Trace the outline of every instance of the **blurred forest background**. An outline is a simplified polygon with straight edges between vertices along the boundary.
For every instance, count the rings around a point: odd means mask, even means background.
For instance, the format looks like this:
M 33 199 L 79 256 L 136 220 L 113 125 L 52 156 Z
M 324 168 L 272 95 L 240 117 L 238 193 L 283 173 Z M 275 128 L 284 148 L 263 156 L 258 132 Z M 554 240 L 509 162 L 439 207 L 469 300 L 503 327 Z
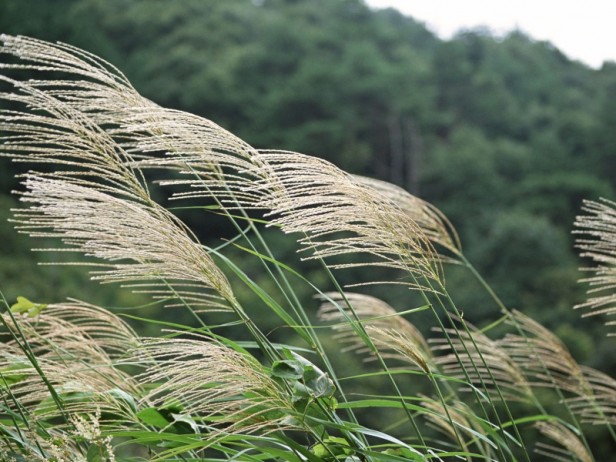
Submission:
M 486 29 L 461 32 L 451 40 L 440 40 L 422 24 L 393 10 L 372 10 L 359 0 L 182 0 L 4 0 L 0 2 L 0 32 L 69 43 L 99 55 L 122 70 L 140 93 L 162 105 L 188 111 L 209 118 L 258 148 L 287 149 L 324 157 L 350 172 L 391 181 L 441 208 L 459 231 L 465 253 L 510 308 L 520 309 L 553 330 L 567 343 L 578 360 L 613 374 L 616 370 L 612 341 L 606 337 L 602 319 L 584 319 L 571 307 L 585 299 L 585 288 L 576 281 L 581 278 L 571 230 L 582 199 L 615 198 L 616 128 L 616 63 L 607 63 L 598 71 L 571 60 L 549 43 L 536 41 L 519 31 L 495 38 Z M 31 246 L 42 246 L 18 235 L 7 221 L 9 208 L 18 204 L 9 191 L 20 188 L 13 175 L 23 168 L 2 158 L 0 165 L 0 288 L 11 303 L 18 294 L 40 302 L 55 302 L 70 296 L 110 306 L 143 304 L 141 297 L 127 291 L 98 287 L 79 268 L 37 266 L 38 261 L 58 261 L 58 255 L 30 253 Z M 499 317 L 498 309 L 465 270 L 448 268 L 447 281 L 459 306 L 470 321 L 482 325 Z M 234 234 L 216 216 L 199 211 L 182 214 L 204 241 L 218 243 Z M 295 259 L 292 243 L 280 238 L 281 253 Z M 319 278 L 317 269 L 306 265 L 303 270 Z

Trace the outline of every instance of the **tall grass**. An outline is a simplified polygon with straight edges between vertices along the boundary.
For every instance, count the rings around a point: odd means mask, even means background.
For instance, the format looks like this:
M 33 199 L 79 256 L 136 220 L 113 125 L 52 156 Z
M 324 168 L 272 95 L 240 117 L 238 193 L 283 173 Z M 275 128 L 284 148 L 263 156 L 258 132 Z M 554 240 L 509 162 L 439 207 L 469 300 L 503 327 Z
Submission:
M 305 461 L 486 460 L 595 460 L 585 433 L 591 425 L 603 425 L 614 438 L 616 381 L 601 372 L 579 365 L 556 336 L 523 314 L 501 306 L 503 318 L 482 329 L 469 324 L 448 293 L 443 267 L 450 264 L 464 265 L 497 298 L 466 259 L 454 228 L 436 208 L 388 183 L 352 175 L 321 159 L 291 152 L 257 150 L 207 119 L 160 107 L 139 95 L 120 71 L 95 56 L 70 46 L 2 35 L 0 79 L 10 90 L 0 95 L 6 107 L 0 112 L 1 154 L 32 166 L 18 194 L 25 207 L 14 211 L 15 229 L 34 238 L 57 239 L 58 247 L 45 250 L 79 253 L 75 264 L 89 266 L 92 280 L 120 285 L 149 296 L 167 310 L 185 310 L 195 322 L 191 325 L 154 319 L 147 322 L 164 328 L 158 337 L 141 337 L 123 318 L 103 308 L 75 300 L 45 304 L 22 298 L 13 304 L 4 299 L 0 381 L 0 458 L 7 461 L 276 460 Z M 590 282 L 602 289 L 613 289 L 613 210 L 606 204 L 587 206 L 592 216 L 580 219 L 580 229 L 591 236 L 579 244 L 602 265 Z M 205 246 L 190 228 L 152 193 L 153 188 L 170 191 L 171 197 L 203 212 L 224 217 L 238 233 L 221 247 Z M 280 256 L 275 241 L 284 234 L 294 236 L 300 257 L 322 269 L 315 281 Z M 382 301 L 369 294 L 373 284 L 403 285 L 409 298 Z M 434 330 L 424 333 L 412 323 L 419 311 L 431 313 Z M 613 294 L 584 305 L 600 311 L 612 312 Z M 272 324 L 289 333 L 282 344 L 268 327 Z M 303 299 L 297 286 L 309 287 L 317 301 Z M 353 353 L 358 363 L 349 369 L 339 357 Z M 347 285 L 339 282 L 345 271 L 358 279 Z M 245 266 L 248 260 L 258 263 L 259 278 Z

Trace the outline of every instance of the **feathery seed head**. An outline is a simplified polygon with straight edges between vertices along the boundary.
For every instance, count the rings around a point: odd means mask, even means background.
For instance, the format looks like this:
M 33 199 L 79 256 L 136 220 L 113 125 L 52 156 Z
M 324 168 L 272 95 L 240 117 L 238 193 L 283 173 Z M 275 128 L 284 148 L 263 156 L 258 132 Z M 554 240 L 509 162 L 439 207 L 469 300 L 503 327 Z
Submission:
M 383 357 L 392 359 L 401 360 L 428 372 L 430 368 L 431 359 L 427 343 L 419 330 L 407 320 L 398 314 L 390 305 L 375 297 L 357 293 L 345 293 L 345 297 L 352 309 L 347 306 L 342 294 L 332 292 L 324 294 L 328 301 L 324 301 L 319 308 L 317 315 L 322 321 L 335 323 L 331 328 L 338 332 L 335 337 L 340 342 L 348 345 L 344 351 L 354 351 L 360 354 L 372 354 L 371 350 L 357 334 L 352 325 L 358 319 L 365 327 L 366 331 Z M 372 355 L 368 359 L 375 359 Z
M 139 384 L 129 375 L 117 367 L 116 360 L 137 342 L 133 332 L 124 322 L 112 314 L 100 308 L 80 302 L 47 305 L 44 311 L 33 318 L 3 314 L 4 325 L 14 332 L 10 335 L 3 334 L 4 348 L 0 354 L 0 392 L 11 406 L 17 406 L 37 414 L 42 419 L 51 419 L 76 413 L 89 412 L 94 405 L 111 414 L 130 420 L 133 414 L 130 402 L 124 397 L 139 393 Z M 22 340 L 28 343 L 28 355 L 35 355 L 39 369 L 35 367 L 29 356 L 24 355 Z M 60 409 L 50 390 L 51 385 L 63 402 Z
M 441 223 L 423 206 L 419 224 L 414 221 L 414 216 L 395 204 L 390 188 L 376 187 L 343 172 L 325 161 L 297 154 L 267 151 L 259 152 L 209 121 L 190 115 L 163 109 L 138 95 L 117 69 L 92 55 L 69 46 L 3 36 L 0 51 L 18 57 L 20 64 L 4 64 L 4 68 L 30 69 L 42 72 L 57 71 L 67 76 L 67 80 L 16 82 L 23 89 L 22 102 L 35 108 L 47 109 L 47 120 L 31 113 L 5 114 L 8 131 L 16 137 L 7 139 L 6 154 L 18 159 L 42 162 L 52 161 L 66 166 L 68 171 L 51 174 L 55 178 L 79 186 L 85 186 L 113 195 L 126 195 L 136 202 L 151 203 L 139 169 L 149 167 L 169 168 L 191 175 L 191 179 L 170 179 L 166 184 L 191 186 L 191 190 L 175 197 L 198 197 L 215 194 L 218 200 L 230 207 L 259 208 L 269 210 L 273 225 L 280 225 L 285 232 L 298 232 L 307 236 L 299 240 L 303 249 L 312 252 L 311 258 L 334 258 L 352 254 L 365 256 L 365 261 L 356 263 L 332 263 L 337 268 L 371 265 L 401 269 L 410 275 L 409 286 L 426 289 L 423 279 L 441 280 L 439 258 L 430 241 L 430 236 L 443 245 L 454 248 L 453 242 L 443 234 Z M 49 151 L 42 147 L 50 144 L 55 147 Z M 78 157 L 82 151 L 86 157 L 83 161 Z
M 384 196 L 328 162 L 314 157 L 294 153 L 277 151 L 261 151 L 259 155 L 267 169 L 261 168 L 258 175 L 265 178 L 254 186 L 264 197 L 259 206 L 270 211 L 271 225 L 280 226 L 285 233 L 299 233 L 305 236 L 299 239 L 303 251 L 312 253 L 307 259 L 323 258 L 328 259 L 345 255 L 363 255 L 366 261 L 355 263 L 332 263 L 332 268 L 344 268 L 360 266 L 383 266 L 402 270 L 411 275 L 411 280 L 407 285 L 428 290 L 420 281 L 427 279 L 440 281 L 440 269 L 433 246 L 421 228 L 408 214 L 396 207 Z
M 425 409 L 422 413 L 432 427 L 449 438 L 456 442 L 460 436 L 464 451 L 472 441 L 476 441 L 479 445 L 477 438 L 477 434 L 483 434 L 484 432 L 481 426 L 476 423 L 473 419 L 475 415 L 472 410 L 462 402 L 458 401 L 446 403 L 446 408 L 440 400 L 435 400 L 424 396 L 420 404 Z
M 152 390 L 143 399 L 156 405 L 171 402 L 181 403 L 186 413 L 202 418 L 213 431 L 247 433 L 258 432 L 265 433 L 282 428 L 296 427 L 288 417 L 293 414 L 293 407 L 288 396 L 255 359 L 206 338 L 197 340 L 191 339 L 142 339 L 141 345 L 130 352 L 128 362 L 145 366 L 145 371 L 136 378 Z
M 596 425 L 612 425 L 616 424 L 616 380 L 605 373 L 589 367 L 581 366 L 583 375 L 588 388 L 584 390 L 585 394 L 579 394 L 573 397 L 568 397 L 566 400 L 572 410 L 581 417 L 582 421 Z
M 98 358 L 105 362 L 111 363 L 110 358 L 116 358 L 122 356 L 127 350 L 135 345 L 137 336 L 130 326 L 117 316 L 105 309 L 83 302 L 73 300 L 67 302 L 47 305 L 44 310 L 33 318 L 26 316 L 17 318 L 21 330 L 26 337 L 30 348 L 37 357 L 49 357 L 57 359 L 80 360 L 87 362 L 93 358 Z M 14 326 L 12 320 L 8 315 L 4 315 L 5 323 L 10 326 Z
M 41 421 L 59 419 L 75 414 L 90 412 L 93 407 L 98 407 L 108 415 L 115 416 L 109 424 L 121 427 L 134 420 L 134 410 L 125 397 L 133 395 L 138 385 L 129 375 L 122 372 L 109 362 L 100 362 L 102 358 L 92 357 L 89 363 L 84 362 L 82 358 L 71 358 L 49 359 L 45 357 L 37 357 L 38 370 L 34 368 L 27 357 L 22 354 L 14 347 L 8 347 L 0 355 L 0 367 L 1 377 L 0 395 L 9 408 L 16 412 L 22 409 L 35 414 Z M 51 393 L 50 385 L 61 401 L 61 408 Z M 63 428 L 71 423 L 64 420 L 61 424 L 57 424 L 58 428 Z M 43 372 L 45 379 L 40 375 L 39 371 Z
M 430 241 L 435 244 L 445 248 L 457 256 L 461 253 L 461 245 L 457 233 L 451 224 L 442 212 L 432 205 L 419 198 L 412 195 L 405 190 L 393 184 L 383 181 L 371 178 L 354 175 L 354 177 L 358 182 L 376 190 L 395 207 L 400 209 L 412 219 L 422 230 Z M 445 261 L 452 261 L 452 257 L 439 255 Z
M 507 353 L 530 380 L 532 385 L 536 386 L 552 388 L 556 386 L 563 390 L 569 391 L 578 395 L 586 396 L 591 391 L 580 366 L 572 356 L 564 344 L 550 331 L 529 317 L 515 310 L 510 313 L 511 319 L 510 324 L 514 325 L 523 334 L 508 334 L 497 344 Z

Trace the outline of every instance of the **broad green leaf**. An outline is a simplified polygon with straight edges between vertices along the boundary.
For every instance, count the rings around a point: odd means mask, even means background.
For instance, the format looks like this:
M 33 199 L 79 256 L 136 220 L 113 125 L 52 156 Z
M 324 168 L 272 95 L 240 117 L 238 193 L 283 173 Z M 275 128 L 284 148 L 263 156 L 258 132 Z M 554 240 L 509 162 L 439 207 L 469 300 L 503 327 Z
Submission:
M 200 433 L 199 427 L 193 418 L 187 415 L 182 414 L 178 414 L 172 413 L 171 416 L 174 420 L 174 423 L 182 423 L 188 425 L 196 435 Z M 181 432 L 179 428 L 178 430 Z
M 327 375 L 327 374 L 305 358 L 293 351 L 289 350 L 284 354 L 290 355 L 295 360 L 303 366 L 303 383 L 310 391 L 310 396 L 318 398 L 332 396 L 335 391 L 335 387 L 332 380 Z
M 302 379 L 304 370 L 302 365 L 298 361 L 290 360 L 280 360 L 274 362 L 272 366 L 271 372 L 273 377 L 277 377 L 283 379 Z
M 167 427 L 170 423 L 155 407 L 149 407 L 142 410 L 137 413 L 137 417 L 146 424 L 160 429 Z
M 336 456 L 349 456 L 353 454 L 353 451 L 350 447 L 348 441 L 343 438 L 337 437 L 328 437 L 323 440 L 323 443 L 317 444 L 311 448 L 312 452 L 318 457 L 323 458 L 331 458 L 332 454 Z M 346 461 L 349 458 L 345 458 Z
M 40 304 L 34 303 L 22 296 L 17 296 L 17 303 L 13 304 L 10 309 L 12 314 L 25 314 L 29 317 L 32 318 L 38 315 L 43 310 L 47 307 L 47 304 Z

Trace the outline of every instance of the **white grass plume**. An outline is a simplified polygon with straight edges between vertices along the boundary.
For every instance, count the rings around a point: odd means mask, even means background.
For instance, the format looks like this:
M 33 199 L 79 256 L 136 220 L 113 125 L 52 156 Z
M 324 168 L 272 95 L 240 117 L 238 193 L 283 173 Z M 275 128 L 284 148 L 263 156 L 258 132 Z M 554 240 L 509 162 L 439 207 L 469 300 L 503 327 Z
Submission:
M 219 297 L 233 301 L 233 294 L 226 278 L 203 248 L 191 238 L 172 216 L 163 209 L 118 198 L 96 190 L 67 182 L 31 175 L 24 181 L 27 188 L 20 200 L 33 204 L 30 208 L 14 214 L 18 229 L 34 237 L 51 237 L 60 238 L 69 250 L 73 250 L 107 263 L 95 263 L 99 269 L 91 272 L 93 279 L 103 282 L 117 282 L 135 284 L 164 298 L 176 296 L 193 305 L 215 309 L 226 309 Z M 212 289 L 216 295 L 198 292 L 199 288 Z M 177 293 L 169 288 L 169 284 L 176 288 Z M 182 293 L 187 286 L 193 290 Z
M 594 459 L 576 433 L 559 421 L 551 420 L 553 421 L 545 421 L 537 422 L 535 426 L 543 436 L 553 441 L 557 445 L 540 442 L 536 445 L 535 452 L 550 459 L 558 461 L 567 461 L 574 460 L 580 462 L 593 462 Z
M 94 358 L 104 358 L 109 360 L 123 356 L 127 350 L 135 346 L 137 341 L 137 335 L 130 326 L 117 316 L 105 309 L 91 304 L 75 300 L 70 300 L 66 302 L 47 305 L 39 314 L 32 318 L 27 316 L 13 315 L 18 322 L 21 330 L 27 338 L 31 351 L 38 357 L 51 355 L 56 358 L 66 358 L 70 360 L 81 359 L 86 362 Z M 8 316 L 3 316 L 8 325 L 14 325 Z
M 521 332 L 514 334 L 509 333 L 499 341 L 499 346 L 506 351 L 513 360 L 522 370 L 532 386 L 550 388 L 557 387 L 563 390 L 583 396 L 587 396 L 590 392 L 590 387 L 581 367 L 573 357 L 567 348 L 557 336 L 537 322 L 517 310 L 513 310 L 510 315 L 513 319 L 509 322 Z
M 312 252 L 311 258 L 328 258 L 351 254 L 364 255 L 364 262 L 332 263 L 333 268 L 370 265 L 399 268 L 411 275 L 406 284 L 425 289 L 424 279 L 440 280 L 438 257 L 428 237 L 408 213 L 374 188 L 317 158 L 297 154 L 266 151 L 258 152 L 245 143 L 209 121 L 193 116 L 163 109 L 138 95 L 119 71 L 93 55 L 66 45 L 45 43 L 37 40 L 2 35 L 0 52 L 19 57 L 19 64 L 1 64 L 8 72 L 13 68 L 43 72 L 56 71 L 69 77 L 64 80 L 36 80 L 14 84 L 25 89 L 18 98 L 24 103 L 43 110 L 48 105 L 59 108 L 51 117 L 62 121 L 73 118 L 94 126 L 93 132 L 100 136 L 95 145 L 112 140 L 121 158 L 119 164 L 135 169 L 150 167 L 170 168 L 189 175 L 189 179 L 169 179 L 166 184 L 187 185 L 192 189 L 175 197 L 213 197 L 231 207 L 260 208 L 270 211 L 273 225 L 281 226 L 285 232 L 302 234 L 299 241 L 304 250 Z M 9 142 L 7 153 L 22 159 L 21 150 L 36 152 L 41 140 L 46 138 L 44 121 L 31 121 L 32 115 L 28 111 L 15 115 L 7 114 L 7 124 L 18 138 Z M 72 147 L 64 148 L 60 139 L 55 158 L 64 162 L 67 156 L 90 175 L 95 174 L 98 163 L 80 164 L 74 159 Z M 82 172 L 61 174 L 76 182 Z M 112 183 L 121 180 L 106 172 L 102 176 Z M 51 134 L 53 141 L 64 135 L 63 131 Z M 70 127 L 68 131 L 80 133 L 81 127 Z M 45 100 L 36 104 L 37 97 Z M 24 159 L 37 159 L 36 155 Z
M 410 194 L 409 192 L 391 183 L 367 177 L 355 175 L 354 178 L 363 184 L 376 190 L 394 206 L 405 212 L 422 230 L 426 236 L 436 247 L 440 246 L 450 251 L 453 255 L 453 257 L 440 254 L 444 261 L 455 261 L 455 257 L 461 253 L 461 246 L 459 238 L 455 229 L 443 213 L 434 206 L 423 200 Z
M 131 158 L 104 129 L 92 121 L 82 108 L 75 108 L 54 97 L 52 92 L 46 92 L 34 87 L 32 81 L 20 82 L 0 75 L 0 79 L 13 85 L 15 91 L 8 93 L 0 93 L 0 100 L 21 103 L 22 110 L 0 110 L 0 129 L 2 133 L 0 148 L 0 155 L 7 156 L 15 161 L 36 164 L 54 165 L 58 170 L 50 175 L 100 190 L 124 196 L 137 201 L 148 201 L 149 197 L 144 181 L 135 170 L 130 167 Z
M 91 54 L 66 44 L 54 44 L 30 38 L 1 35 L 0 52 L 20 58 L 18 63 L 0 63 L 0 70 L 26 69 L 44 77 L 21 82 L 8 79 L 18 91 L 0 95 L 0 99 L 23 102 L 28 109 L 21 112 L 6 112 L 6 131 L 14 134 L 8 138 L 5 153 L 18 160 L 61 163 L 78 167 L 86 167 L 94 171 L 103 169 L 103 178 L 109 175 L 104 164 L 105 156 L 118 157 L 115 168 L 122 164 L 124 169 L 141 168 L 163 168 L 181 171 L 192 178 L 168 180 L 168 184 L 185 184 L 194 186 L 196 190 L 187 192 L 188 196 L 215 195 L 223 201 L 229 194 L 229 188 L 233 189 L 231 204 L 235 204 L 235 196 L 240 194 L 241 187 L 247 180 L 245 176 L 222 171 L 228 167 L 233 171 L 250 171 L 254 148 L 209 120 L 179 111 L 162 108 L 139 94 L 122 73 L 110 64 Z M 82 146 L 76 138 L 68 138 L 74 143 L 67 146 L 62 137 L 69 131 L 80 134 L 83 130 L 80 124 L 89 132 L 83 144 L 90 142 L 93 146 Z M 56 146 L 54 152 L 38 149 L 42 142 Z M 46 78 L 50 72 L 58 72 L 64 78 L 55 80 Z M 33 113 L 32 108 L 49 116 L 40 117 Z M 82 159 L 78 152 L 85 147 L 87 151 Z
M 218 432 L 251 433 L 255 432 L 266 433 L 283 428 L 300 428 L 299 421 L 291 417 L 294 413 L 292 404 L 283 389 L 268 375 L 267 371 L 252 357 L 206 338 L 198 339 L 175 339 L 142 339 L 140 346 L 130 352 L 128 362 L 144 367 L 145 371 L 136 377 L 140 382 L 151 389 L 144 399 L 155 404 L 162 404 L 166 402 L 177 402 L 183 406 L 185 412 L 201 421 L 213 431 L 212 438 Z
M 59 237 L 72 249 L 107 262 L 98 264 L 102 269 L 93 273 L 95 279 L 105 282 L 122 282 L 152 293 L 157 297 L 180 299 L 176 304 L 189 304 L 198 309 L 227 309 L 224 302 L 234 300 L 227 280 L 189 230 L 178 220 L 151 199 L 143 175 L 134 166 L 134 159 L 123 146 L 122 124 L 157 106 L 140 96 L 117 69 L 92 55 L 67 45 L 51 44 L 33 39 L 1 35 L 0 54 L 10 54 L 20 59 L 17 63 L 0 63 L 0 68 L 7 70 L 20 69 L 43 73 L 57 72 L 67 80 L 33 79 L 22 82 L 5 77 L 1 78 L 15 87 L 13 92 L 0 94 L 1 99 L 21 104 L 22 110 L 0 112 L 0 129 L 3 133 L 0 152 L 18 161 L 55 165 L 56 170 L 50 173 L 28 174 L 24 183 L 29 190 L 22 195 L 22 200 L 34 204 L 30 209 L 18 212 L 16 216 L 22 230 L 33 236 Z
M 369 355 L 365 360 L 375 360 L 371 348 L 367 346 L 351 325 L 356 316 L 362 324 L 383 358 L 399 360 L 416 367 L 426 372 L 430 370 L 431 358 L 428 345 L 420 331 L 407 320 L 397 313 L 395 309 L 385 302 L 375 297 L 363 294 L 346 292 L 344 296 L 353 309 L 352 313 L 342 295 L 333 292 L 325 294 L 326 300 L 320 305 L 317 315 L 321 321 L 334 323 L 331 328 L 337 332 L 335 336 L 336 340 L 346 345 L 343 351 L 353 351 L 359 354 Z
M 408 285 L 422 287 L 422 279 L 440 280 L 439 267 L 433 247 L 418 224 L 379 193 L 328 162 L 314 157 L 284 151 L 261 151 L 260 156 L 268 171 L 274 173 L 270 178 L 265 171 L 261 172 L 265 178 L 257 187 L 266 197 L 259 205 L 270 212 L 271 225 L 278 226 L 286 233 L 298 233 L 304 236 L 298 239 L 303 251 L 311 253 L 306 259 L 322 258 L 326 259 L 352 254 L 363 255 L 364 261 L 355 263 L 331 263 L 332 268 L 342 268 L 362 266 L 383 266 L 402 270 L 411 275 Z
M 433 399 L 423 396 L 420 405 L 426 409 L 421 412 L 428 422 L 428 425 L 454 442 L 458 442 L 462 444 L 463 450 L 467 451 L 469 446 L 473 441 L 478 444 L 481 444 L 481 440 L 477 438 L 479 435 L 484 436 L 484 431 L 481 426 L 475 420 L 475 414 L 467 405 L 460 401 L 448 402 L 446 409 L 442 401 Z
M 616 424 L 616 380 L 604 373 L 592 368 L 580 365 L 559 338 L 550 331 L 524 314 L 514 310 L 510 313 L 513 319 L 509 322 L 522 332 L 515 334 L 507 334 L 499 343 L 502 348 L 506 350 L 521 369 L 533 387 L 554 388 L 567 392 L 565 400 L 570 410 L 580 417 L 583 422 L 595 424 Z
M 484 333 L 467 322 L 468 331 L 446 329 L 442 337 L 430 339 L 436 364 L 440 367 L 444 374 L 463 380 L 470 380 L 473 386 L 487 391 L 497 399 L 500 399 L 500 395 L 507 400 L 527 401 L 532 394 L 530 386 L 519 365 L 515 362 L 506 349 L 502 348 L 500 342 L 490 338 Z M 447 354 L 440 356 L 435 356 L 444 351 Z
M 610 376 L 593 368 L 582 366 L 583 375 L 588 387 L 583 394 L 567 398 L 566 400 L 570 408 L 581 417 L 582 422 L 598 425 L 608 424 L 609 425 L 616 425 L 616 380 Z
M 574 233 L 584 237 L 576 239 L 576 247 L 581 250 L 580 256 L 589 258 L 597 265 L 592 268 L 583 268 L 584 271 L 595 273 L 590 277 L 581 280 L 591 285 L 589 292 L 590 298 L 585 302 L 574 307 L 590 310 L 582 316 L 600 315 L 604 314 L 610 317 L 616 313 L 616 203 L 606 200 L 601 202 L 585 201 L 582 210 L 586 215 L 578 216 L 575 222 L 576 229 Z M 615 322 L 610 321 L 605 324 L 614 326 Z
M 109 417 L 108 423 L 110 427 L 124 428 L 132 422 L 136 422 L 135 411 L 131 397 L 136 395 L 138 384 L 129 375 L 121 371 L 109 362 L 98 362 L 102 359 L 93 355 L 90 359 L 90 363 L 86 364 L 82 360 L 69 361 L 67 357 L 50 359 L 39 356 L 37 362 L 39 370 L 35 369 L 27 357 L 14 345 L 8 345 L 0 354 L 0 370 L 2 374 L 0 393 L 4 403 L 14 412 L 26 411 L 41 421 L 53 421 L 60 419 L 56 424 L 57 428 L 67 429 L 71 426 L 70 421 L 63 419 L 74 414 L 88 413 L 96 406 Z M 52 386 L 62 403 L 58 406 L 48 386 Z M 45 381 L 40 374 L 39 369 L 43 373 Z
M 111 313 L 93 305 L 77 302 L 48 305 L 41 312 L 32 318 L 16 314 L 3 313 L 3 324 L 13 333 L 2 332 L 3 348 L 0 357 L 1 392 L 6 402 L 32 412 L 42 419 L 51 419 L 91 410 L 96 405 L 106 412 L 131 420 L 133 415 L 129 397 L 141 394 L 140 384 L 118 366 L 117 361 L 124 356 L 127 350 L 137 345 L 137 338 L 128 325 Z M 63 401 L 63 408 L 58 408 L 49 388 L 50 383 Z M 31 361 L 32 354 L 44 376 L 42 376 Z

